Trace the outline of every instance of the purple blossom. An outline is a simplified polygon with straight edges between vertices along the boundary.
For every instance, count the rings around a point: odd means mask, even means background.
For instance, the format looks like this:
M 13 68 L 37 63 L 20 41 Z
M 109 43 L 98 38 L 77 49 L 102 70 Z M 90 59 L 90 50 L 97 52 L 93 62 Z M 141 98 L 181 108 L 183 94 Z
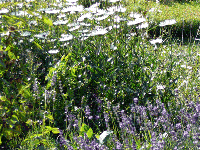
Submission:
M 181 128 L 181 123 L 177 123 L 176 125 L 176 129 L 181 129 L 182 127 Z
M 85 111 L 85 114 L 86 118 L 91 119 L 94 117 L 89 115 L 91 114 L 90 108 L 87 104 Z
M 121 150 L 123 145 L 119 142 L 117 140 L 116 145 L 116 149 L 117 149 Z
M 53 75 L 52 79 L 51 86 L 54 86 L 57 80 L 57 74 L 56 71 Z
M 189 137 L 188 131 L 184 131 L 183 136 L 185 138 Z
M 85 111 L 85 115 L 88 116 L 89 116 L 91 112 L 90 113 L 90 109 L 88 105 L 87 104 Z

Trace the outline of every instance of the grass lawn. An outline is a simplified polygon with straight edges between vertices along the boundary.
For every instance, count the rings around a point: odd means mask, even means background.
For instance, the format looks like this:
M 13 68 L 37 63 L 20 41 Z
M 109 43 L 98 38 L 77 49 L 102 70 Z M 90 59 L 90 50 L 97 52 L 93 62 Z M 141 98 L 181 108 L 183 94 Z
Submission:
M 159 24 L 161 21 L 174 19 L 178 22 L 172 27 L 172 32 L 174 32 L 174 36 L 183 38 L 182 37 L 183 34 L 184 38 L 186 38 L 191 37 L 192 38 L 196 37 L 197 33 L 198 28 L 199 30 L 200 20 L 200 2 L 194 1 L 188 2 L 182 3 L 184 2 L 170 2 L 167 4 L 161 3 L 163 2 L 157 3 L 153 1 L 137 0 L 131 0 L 127 1 L 128 5 L 126 6 L 128 10 L 128 12 L 132 12 L 132 11 L 144 13 L 148 16 L 149 20 L 153 22 L 155 26 Z M 156 8 L 154 12 L 149 12 L 152 8 Z

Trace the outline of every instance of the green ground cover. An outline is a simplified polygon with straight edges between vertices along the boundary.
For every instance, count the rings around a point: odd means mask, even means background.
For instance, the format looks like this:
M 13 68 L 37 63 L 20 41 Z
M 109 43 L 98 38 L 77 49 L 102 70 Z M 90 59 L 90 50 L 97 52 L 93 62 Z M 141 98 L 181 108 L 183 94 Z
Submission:
M 127 8 L 129 12 L 134 11 L 144 13 L 148 16 L 150 21 L 154 22 L 153 26 L 159 25 L 158 24 L 162 21 L 167 20 L 174 19 L 178 22 L 174 25 L 173 24 L 172 30 L 174 34 L 174 36 L 181 38 L 183 37 L 184 38 L 188 40 L 190 38 L 194 40 L 194 38 L 199 35 L 197 35 L 197 31 L 199 28 L 200 18 L 199 13 L 200 15 L 200 6 L 198 1 L 188 1 L 190 2 L 185 1 L 177 2 L 178 1 L 165 3 L 163 2 L 157 3 L 153 1 L 135 0 L 136 1 L 132 0 L 127 2 L 128 3 Z M 149 12 L 149 10 L 155 7 L 154 12 Z M 160 29 L 158 27 L 157 31 L 158 33 Z

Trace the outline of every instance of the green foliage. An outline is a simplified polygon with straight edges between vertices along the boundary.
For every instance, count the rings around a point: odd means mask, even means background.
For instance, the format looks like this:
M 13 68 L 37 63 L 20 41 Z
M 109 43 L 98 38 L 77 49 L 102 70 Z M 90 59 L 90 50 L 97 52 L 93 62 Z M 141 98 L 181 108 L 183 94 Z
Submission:
M 172 46 L 169 33 L 176 36 L 181 35 L 182 28 L 182 24 L 186 22 L 186 35 L 198 26 L 198 20 L 191 25 L 192 16 L 190 21 L 185 21 L 179 17 L 178 24 L 171 27 L 158 27 L 158 23 L 168 16 L 161 14 L 163 18 L 158 14 L 154 14 L 146 13 L 149 17 L 148 23 L 153 22 L 147 29 L 137 29 L 138 25 L 132 26 L 128 26 L 124 20 L 119 23 L 114 21 L 112 16 L 102 21 L 98 21 L 85 19 L 87 23 L 92 23 L 92 26 L 87 28 L 89 30 L 94 26 L 101 26 L 106 27 L 107 34 L 103 35 L 91 36 L 87 35 L 87 39 L 81 40 L 82 34 L 84 34 L 71 29 L 68 25 L 54 25 L 53 22 L 59 18 L 57 14 L 53 15 L 42 10 L 36 15 L 34 9 L 41 9 L 41 4 L 46 7 L 47 3 L 36 1 L 26 3 L 33 6 L 27 9 L 24 3 L 23 9 L 31 14 L 29 17 L 6 14 L 2 15 L 2 25 L 0 32 L 9 31 L 8 35 L 1 35 L 0 58 L 0 145 L 6 149 L 14 149 L 19 146 L 22 149 L 47 149 L 54 148 L 58 145 L 57 140 L 60 129 L 67 131 L 66 138 L 73 139 L 70 135 L 78 135 L 82 137 L 86 134 L 91 142 L 94 138 L 100 139 L 98 133 L 112 127 L 117 132 L 121 133 L 121 137 L 116 137 L 122 140 L 126 133 L 121 131 L 119 121 L 111 106 L 119 105 L 119 111 L 125 110 L 128 115 L 132 115 L 131 104 L 134 104 L 134 98 L 138 98 L 138 104 L 141 106 L 147 106 L 147 101 L 154 105 L 157 99 L 163 102 L 168 112 L 173 112 L 174 117 L 177 113 L 176 110 L 181 108 L 176 108 L 177 104 L 180 99 L 184 102 L 184 97 L 191 98 L 191 92 L 194 99 L 198 97 L 198 93 L 194 91 L 195 87 L 199 87 L 198 77 L 199 71 L 199 51 L 198 47 L 194 47 L 184 48 L 178 45 Z M 130 139 L 135 139 L 137 148 L 141 148 L 143 140 L 148 142 L 150 148 L 151 134 L 140 130 L 140 125 L 135 122 L 136 132 Z M 142 36 L 145 31 L 151 34 L 158 32 L 167 40 L 157 48 L 149 44 L 149 39 Z M 155 3 L 148 3 L 151 5 L 143 5 L 145 1 L 139 1 L 135 7 L 131 11 L 135 10 L 144 15 L 146 10 Z M 66 14 L 66 18 L 69 23 L 76 21 L 80 14 Z M 59 37 L 69 33 L 74 37 L 68 42 L 59 40 Z M 95 119 L 89 119 L 86 114 L 85 106 L 90 107 L 90 114 L 92 117 L 99 116 L 99 120 Z M 100 8 L 117 5 L 106 1 L 98 1 L 96 2 L 101 2 Z M 87 1 L 83 0 L 78 2 L 86 7 L 91 6 L 95 1 Z M 181 89 L 184 96 L 177 97 L 174 91 L 178 88 Z M 123 18 L 129 16 L 118 11 L 117 15 Z M 50 53 L 49 50 L 57 48 L 59 52 L 55 54 Z M 113 27 L 115 23 L 121 27 L 110 30 L 108 26 Z M 18 3 L 14 3 L 12 9 L 17 12 Z M 126 37 L 132 31 L 138 33 L 134 36 Z M 112 141 L 108 141 L 107 145 L 111 147 L 115 147 Z M 108 113 L 108 122 L 105 122 L 105 117 L 104 113 Z M 8 3 L 0 6 L 2 8 L 10 7 Z M 31 35 L 22 35 L 25 31 L 30 31 Z M 168 5 L 169 11 L 173 10 L 175 6 Z M 165 13 L 165 6 L 159 4 Z M 49 34 L 42 35 L 41 31 Z M 37 22 L 30 25 L 30 21 Z M 78 120 L 78 127 L 74 122 Z M 80 26 L 80 31 L 85 29 Z M 74 147 L 76 146 L 71 142 Z M 137 137 L 145 136 L 141 138 Z
M 89 129 L 89 125 L 88 127 L 84 122 L 81 126 L 79 133 L 79 136 L 85 137 L 84 136 L 85 133 L 90 140 L 93 136 L 93 131 L 90 127 Z

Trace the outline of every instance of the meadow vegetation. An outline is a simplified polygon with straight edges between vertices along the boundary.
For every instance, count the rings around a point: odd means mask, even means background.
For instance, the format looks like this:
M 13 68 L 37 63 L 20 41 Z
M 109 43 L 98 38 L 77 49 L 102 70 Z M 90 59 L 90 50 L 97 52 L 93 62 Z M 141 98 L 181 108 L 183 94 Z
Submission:
M 54 0 L 48 1 L 27 0 L 11 2 L 2 1 L 0 7 L 0 43 L 0 149 L 75 149 L 94 150 L 117 149 L 121 150 L 138 149 L 198 149 L 200 145 L 200 130 L 199 126 L 200 106 L 199 100 L 200 94 L 200 75 L 199 64 L 200 58 L 199 37 L 199 9 L 198 2 L 192 1 L 181 1 L 161 2 L 137 0 L 127 1 L 114 0 L 106 1 L 70 0 Z

